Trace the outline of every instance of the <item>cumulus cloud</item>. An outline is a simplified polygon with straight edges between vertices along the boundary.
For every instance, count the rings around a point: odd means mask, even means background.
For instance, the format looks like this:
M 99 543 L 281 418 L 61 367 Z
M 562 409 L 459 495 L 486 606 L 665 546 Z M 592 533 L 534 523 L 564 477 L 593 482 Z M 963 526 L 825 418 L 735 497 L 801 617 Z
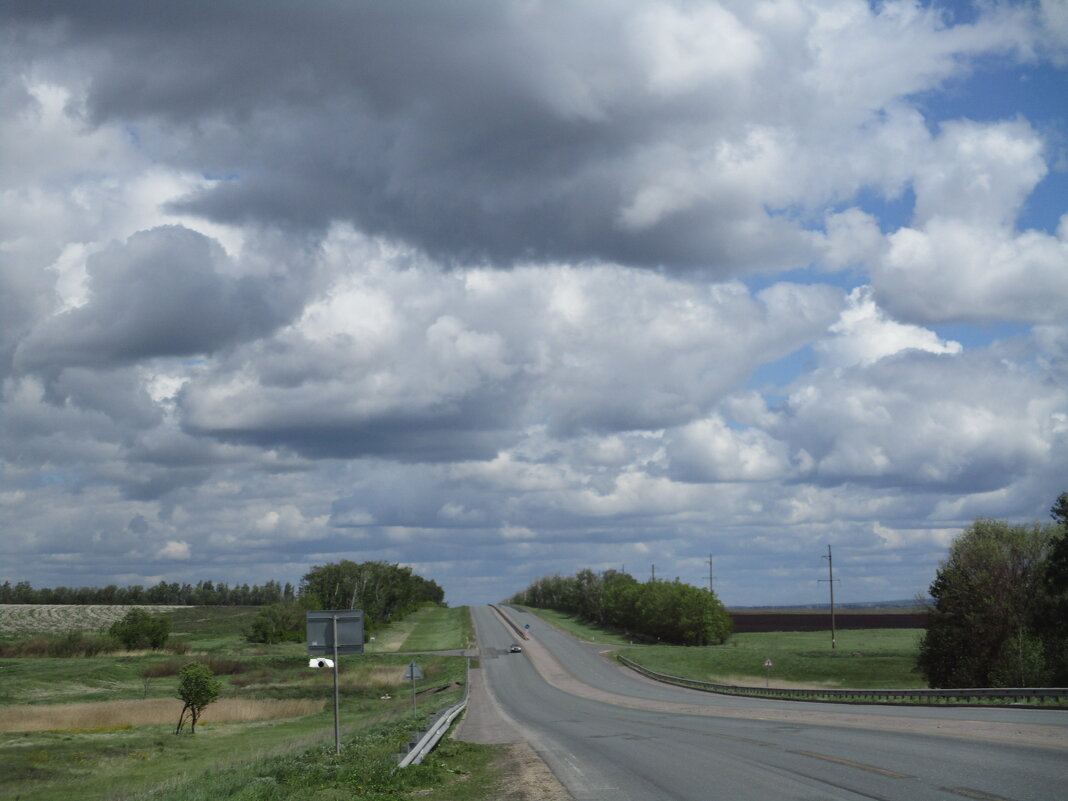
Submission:
M 80 364 L 96 367 L 135 362 L 159 356 L 185 356 L 209 353 L 238 341 L 262 335 L 283 321 L 294 299 L 287 283 L 248 276 L 233 277 L 223 250 L 213 240 L 183 227 L 177 226 L 136 233 L 123 245 L 114 246 L 89 258 L 89 301 L 45 319 L 26 336 L 16 353 L 15 364 L 22 372 Z
M 841 295 L 826 287 L 779 285 L 752 296 L 742 285 L 703 286 L 616 268 L 556 268 L 424 273 L 419 280 L 384 268 L 354 275 L 277 336 L 236 351 L 233 357 L 192 379 L 183 389 L 179 401 L 186 429 L 238 441 L 287 446 L 308 455 L 399 455 L 412 459 L 484 458 L 515 442 L 518 427 L 543 424 L 561 435 L 657 428 L 692 421 L 729 392 L 757 363 L 776 359 L 818 336 L 838 314 Z
M 1017 233 L 950 218 L 938 218 L 920 229 L 904 228 L 890 235 L 885 256 L 873 267 L 872 276 L 877 298 L 892 312 L 908 320 L 929 323 L 963 320 L 981 322 L 1004 320 L 1043 323 L 1061 320 L 1068 312 L 1068 275 L 1063 267 L 1068 261 L 1068 218 L 1063 220 L 1055 236 L 1033 231 Z
M 90 3 L 7 2 L 0 7 L 0 155 L 0 366 L 3 558 L 36 584 L 166 580 L 295 581 L 310 565 L 344 558 L 401 561 L 443 582 L 452 602 L 499 600 L 541 573 L 626 566 L 704 584 L 709 549 L 716 551 L 717 584 L 733 603 L 808 602 L 826 542 L 833 542 L 854 592 L 910 597 L 925 586 L 950 534 L 978 514 L 1030 520 L 1062 490 L 1068 429 L 1068 218 L 1061 198 L 1064 113 L 1048 92 L 1064 82 L 1063 14 L 1057 2 L 984 4 L 961 22 L 945 6 L 904 1 L 688 2 L 357 4 L 164 4 L 145 15 L 124 0 Z
M 170 540 L 157 552 L 157 558 L 167 560 L 188 560 L 191 556 L 191 552 L 188 543 L 181 541 Z
M 953 354 L 963 351 L 959 342 L 941 340 L 933 331 L 916 326 L 902 324 L 887 318 L 886 314 L 877 307 L 870 287 L 856 287 L 850 295 L 848 307 L 844 310 L 839 320 L 828 328 L 829 336 L 816 343 L 815 348 L 826 365 L 839 368 L 873 363 L 885 357 L 911 348 L 932 353 Z
M 973 25 L 947 27 L 938 13 L 906 3 L 844 1 L 772 8 L 748 3 L 646 4 L 612 3 L 562 8 L 518 3 L 452 3 L 434 9 L 398 4 L 274 8 L 269 16 L 243 6 L 158 8 L 151 25 L 117 25 L 124 3 L 53 11 L 27 4 L 13 6 L 11 21 L 33 31 L 50 30 L 80 69 L 89 68 L 85 112 L 96 125 L 133 119 L 159 160 L 229 178 L 195 190 L 171 207 L 226 223 L 257 221 L 321 229 L 334 220 L 349 220 L 366 232 L 401 237 L 444 259 L 514 263 L 534 256 L 568 260 L 596 258 L 637 265 L 706 269 L 720 275 L 804 265 L 812 254 L 801 224 L 781 211 L 793 205 L 816 207 L 864 186 L 900 183 L 885 172 L 900 154 L 898 102 L 962 73 L 968 58 L 1015 51 L 1026 37 L 1028 17 L 1021 11 L 985 16 Z M 238 42 L 224 34 L 232 25 L 246 32 Z M 64 22 L 58 29 L 43 25 L 54 14 Z M 273 53 L 268 64 L 252 54 Z
M 948 491 L 988 491 L 1009 485 L 1039 464 L 1051 464 L 1056 415 L 1066 401 L 1065 392 L 1047 387 L 1040 377 L 1006 363 L 991 353 L 968 354 L 955 358 L 910 350 L 849 371 L 818 371 L 793 386 L 775 431 L 790 442 L 792 452 L 803 454 L 811 479 L 819 483 L 839 484 L 851 482 Z

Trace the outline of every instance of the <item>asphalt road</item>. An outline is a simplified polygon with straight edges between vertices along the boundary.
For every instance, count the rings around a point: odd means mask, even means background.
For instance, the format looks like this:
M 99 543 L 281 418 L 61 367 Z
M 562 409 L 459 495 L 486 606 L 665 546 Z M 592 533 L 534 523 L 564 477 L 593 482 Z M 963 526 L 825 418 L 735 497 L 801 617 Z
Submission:
M 628 799 L 632 801 L 687 799 L 742 801 L 776 799 L 879 799 L 909 801 L 968 798 L 989 801 L 1052 801 L 1068 798 L 1068 712 L 998 709 L 943 709 L 843 706 L 734 698 L 654 684 L 621 669 L 599 655 L 596 645 L 584 644 L 524 613 L 510 612 L 518 625 L 530 624 L 533 641 L 522 655 L 506 653 L 515 636 L 488 607 L 473 610 L 480 643 L 483 680 L 497 707 L 518 735 L 530 742 L 576 799 Z M 1026 744 L 1045 736 L 1045 745 Z M 936 734 L 943 727 L 956 736 Z

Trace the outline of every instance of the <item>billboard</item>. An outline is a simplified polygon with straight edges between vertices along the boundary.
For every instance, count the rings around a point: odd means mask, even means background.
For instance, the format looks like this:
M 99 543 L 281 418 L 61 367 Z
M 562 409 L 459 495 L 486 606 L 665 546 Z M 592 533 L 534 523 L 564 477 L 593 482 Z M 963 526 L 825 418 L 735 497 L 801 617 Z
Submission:
M 308 611 L 306 617 L 307 647 L 309 656 L 328 656 L 334 653 L 334 621 L 336 617 L 337 654 L 362 654 L 364 649 L 363 610 L 347 610 L 326 610 Z

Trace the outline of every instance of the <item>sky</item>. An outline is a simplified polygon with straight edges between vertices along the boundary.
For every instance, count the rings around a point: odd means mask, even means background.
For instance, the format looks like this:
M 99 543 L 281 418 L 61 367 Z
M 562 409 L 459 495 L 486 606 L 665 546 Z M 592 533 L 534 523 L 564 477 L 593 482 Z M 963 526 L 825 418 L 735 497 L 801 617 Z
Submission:
M 609 569 L 708 586 L 731 606 L 823 603 L 831 545 L 839 603 L 905 599 L 925 593 L 952 538 L 978 517 L 1043 522 L 1068 476 L 1068 2 L 796 0 L 491 0 L 446 2 L 139 2 L 14 0 L 0 5 L 0 527 L 0 579 L 43 587 L 169 582 L 296 583 L 312 566 L 343 560 L 399 562 L 442 585 L 449 605 L 498 602 L 546 574 Z

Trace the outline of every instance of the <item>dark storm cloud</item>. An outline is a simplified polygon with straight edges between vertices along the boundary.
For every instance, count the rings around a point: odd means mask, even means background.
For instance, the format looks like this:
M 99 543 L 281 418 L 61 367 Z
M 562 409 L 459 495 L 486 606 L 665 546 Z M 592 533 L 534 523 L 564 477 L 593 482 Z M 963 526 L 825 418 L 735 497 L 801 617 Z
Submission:
M 115 245 L 88 259 L 89 302 L 46 319 L 26 337 L 15 354 L 16 367 L 24 371 L 47 370 L 73 365 L 92 367 L 128 364 L 153 357 L 184 356 L 213 352 L 227 345 L 264 334 L 282 322 L 295 309 L 292 283 L 251 276 L 229 277 L 226 255 L 216 243 L 199 233 L 176 225 L 134 234 L 125 245 Z
M 661 178 L 661 145 L 671 142 L 691 170 L 699 172 L 709 144 L 722 135 L 740 98 L 733 77 L 705 87 L 698 96 L 650 91 L 649 67 L 635 57 L 636 23 L 613 4 L 540 6 L 517 3 L 316 3 L 312 4 L 188 3 L 150 5 L 123 3 L 21 4 L 8 12 L 13 22 L 42 27 L 59 20 L 52 32 L 63 49 L 76 53 L 87 80 L 86 113 L 94 123 L 132 124 L 145 149 L 176 166 L 223 179 L 169 207 L 227 223 L 255 222 L 316 231 L 341 218 L 368 232 L 403 239 L 452 264 L 488 260 L 499 265 L 530 259 L 607 260 L 632 265 L 706 269 L 718 275 L 803 265 L 812 254 L 801 228 L 737 185 L 689 193 L 684 204 L 661 210 L 660 197 L 671 188 L 652 187 L 653 198 L 641 195 Z

